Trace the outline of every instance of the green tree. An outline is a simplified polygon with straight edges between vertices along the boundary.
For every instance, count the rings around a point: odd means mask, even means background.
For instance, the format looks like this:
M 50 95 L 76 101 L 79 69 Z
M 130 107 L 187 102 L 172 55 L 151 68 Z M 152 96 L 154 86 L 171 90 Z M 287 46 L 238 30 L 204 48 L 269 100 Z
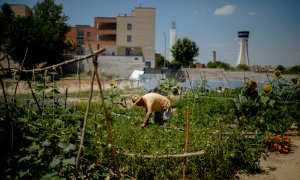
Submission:
M 283 65 L 279 65 L 274 69 L 281 71 L 281 72 L 285 72 L 286 70 L 286 69 Z
M 288 70 L 289 73 L 300 73 L 300 65 L 296 65 L 294 66 L 293 66 L 290 68 Z
M 226 70 L 231 70 L 232 68 L 229 64 L 224 62 L 218 61 L 214 62 L 208 62 L 207 64 L 207 68 L 224 68 Z
M 164 58 L 166 57 L 160 56 L 157 58 L 157 66 L 160 67 L 169 67 L 167 66 L 171 63 Z
M 245 64 L 240 64 L 235 68 L 238 70 L 249 71 L 250 70 L 249 66 L 248 66 Z
M 171 52 L 174 58 L 174 62 L 175 60 L 176 64 L 180 64 L 185 67 L 192 66 L 195 60 L 194 58 L 199 55 L 199 49 L 194 41 L 191 40 L 187 38 L 182 38 L 184 39 L 178 39 L 174 45 L 172 47 Z
M 3 51 L 3 46 L 7 40 L 7 32 L 10 25 L 13 21 L 13 16 L 14 18 L 13 12 L 10 7 L 7 3 L 3 3 L 1 6 L 0 15 L 0 49 L 2 53 Z
M 10 54 L 13 60 L 18 61 L 21 65 L 26 53 L 26 57 L 24 63 L 24 68 L 30 69 L 34 66 L 43 62 L 47 62 L 47 65 L 55 64 L 63 60 L 62 54 L 65 47 L 65 34 L 71 29 L 66 23 L 68 17 L 63 14 L 63 8 L 62 4 L 55 4 L 54 0 L 45 0 L 37 2 L 33 9 L 33 14 L 23 17 L 19 17 L 15 19 L 14 23 L 12 23 L 8 31 L 9 42 L 6 45 L 6 51 L 9 52 L 15 48 L 15 50 Z

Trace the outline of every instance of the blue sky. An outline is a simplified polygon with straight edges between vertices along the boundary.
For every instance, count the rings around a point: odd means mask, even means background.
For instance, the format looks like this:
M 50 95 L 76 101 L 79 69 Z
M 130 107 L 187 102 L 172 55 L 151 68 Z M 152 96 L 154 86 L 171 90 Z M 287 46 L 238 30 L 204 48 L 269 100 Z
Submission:
M 85 24 L 93 26 L 93 18 L 97 16 L 100 17 L 115 17 L 122 13 L 130 13 L 137 6 L 156 8 L 156 52 L 160 53 L 164 56 L 164 32 L 166 33 L 167 53 L 167 59 L 169 52 L 169 37 L 172 21 L 176 22 L 177 39 L 186 37 L 196 42 L 200 50 L 198 58 L 196 57 L 197 62 L 206 64 L 212 60 L 212 51 L 216 51 L 218 61 L 222 61 L 234 66 L 237 60 L 239 48 L 237 32 L 243 30 L 250 31 L 248 48 L 249 52 L 250 65 L 270 65 L 274 66 L 281 65 L 287 66 L 300 65 L 300 0 L 84 0 L 56 0 L 55 3 L 62 3 L 64 7 L 64 12 L 69 18 L 68 24 L 72 26 L 79 24 Z M 32 8 L 36 4 L 37 0 L 0 0 L 9 3 L 18 3 L 25 4 Z

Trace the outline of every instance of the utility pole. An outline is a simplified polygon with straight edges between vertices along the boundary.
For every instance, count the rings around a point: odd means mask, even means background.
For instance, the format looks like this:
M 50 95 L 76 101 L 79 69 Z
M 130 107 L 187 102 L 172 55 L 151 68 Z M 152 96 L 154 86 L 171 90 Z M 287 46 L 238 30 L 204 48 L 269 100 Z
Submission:
M 166 54 L 166 37 L 165 32 L 163 32 L 164 38 L 164 66 L 165 68 Z

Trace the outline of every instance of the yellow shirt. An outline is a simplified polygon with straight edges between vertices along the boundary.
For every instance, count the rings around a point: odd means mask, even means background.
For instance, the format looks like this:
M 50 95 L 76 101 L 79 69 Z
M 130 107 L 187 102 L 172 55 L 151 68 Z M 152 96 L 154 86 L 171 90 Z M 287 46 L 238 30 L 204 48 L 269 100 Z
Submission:
M 153 112 L 161 112 L 166 110 L 170 107 L 170 103 L 169 99 L 159 94 L 155 93 L 148 93 L 142 97 L 147 107 L 147 109 L 151 108 Z

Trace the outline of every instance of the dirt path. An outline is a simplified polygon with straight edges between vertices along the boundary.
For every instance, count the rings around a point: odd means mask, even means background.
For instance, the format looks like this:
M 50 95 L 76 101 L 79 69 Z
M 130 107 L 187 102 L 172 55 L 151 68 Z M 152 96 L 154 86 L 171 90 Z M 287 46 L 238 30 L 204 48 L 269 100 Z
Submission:
M 244 174 L 236 176 L 236 179 L 243 180 L 300 180 L 300 136 L 291 136 L 291 138 L 293 142 L 293 152 L 292 152 L 288 154 L 280 154 L 272 153 L 268 156 L 266 160 L 261 160 L 261 165 L 263 169 L 265 172 L 261 174 L 253 175 L 248 175 Z

